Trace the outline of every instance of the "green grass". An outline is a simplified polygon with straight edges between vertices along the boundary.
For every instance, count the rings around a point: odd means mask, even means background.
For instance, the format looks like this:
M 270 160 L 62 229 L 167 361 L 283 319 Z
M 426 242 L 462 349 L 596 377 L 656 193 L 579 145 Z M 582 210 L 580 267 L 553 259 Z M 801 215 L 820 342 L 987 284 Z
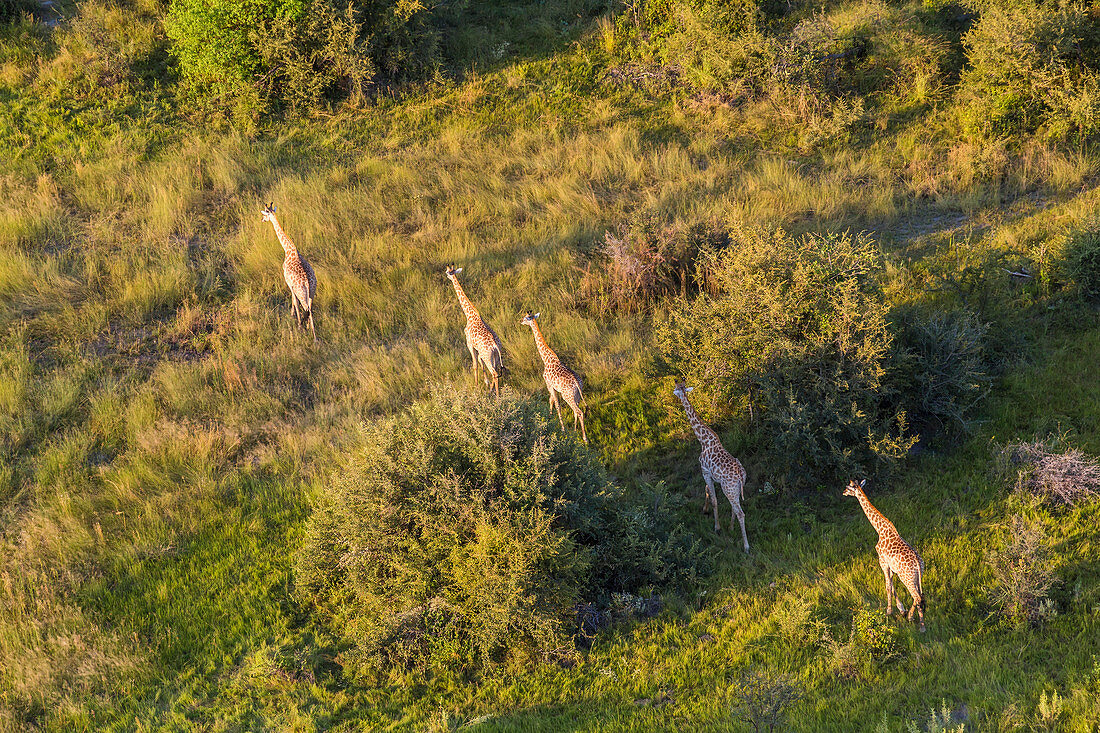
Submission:
M 0 30 L 0 417 L 0 730 L 453 730 L 745 730 L 730 714 L 730 687 L 746 667 L 791 675 L 808 694 L 790 713 L 796 730 L 903 730 L 943 706 L 966 713 L 966 730 L 1092 730 L 1100 721 L 1100 574 L 1096 504 L 1055 512 L 1014 497 L 991 473 L 1001 444 L 1063 433 L 1089 453 L 1100 454 L 1100 335 L 1093 310 L 1028 290 L 989 316 L 1024 325 L 1027 346 L 1007 366 L 973 436 L 925 453 L 870 495 L 928 562 L 928 634 L 899 625 L 898 657 L 839 675 L 823 633 L 844 642 L 856 613 L 885 600 L 870 526 L 837 485 L 809 496 L 762 495 L 751 445 L 733 415 L 707 414 L 751 471 L 746 509 L 752 554 L 702 516 L 696 445 L 652 355 L 651 325 L 664 311 L 628 316 L 595 314 L 579 294 L 580 278 L 605 230 L 638 211 L 685 223 L 709 219 L 785 226 L 795 231 L 853 228 L 875 230 L 889 255 L 894 302 L 953 297 L 924 290 L 923 268 L 1003 251 L 1056 265 L 1063 238 L 1093 216 L 1096 155 L 1040 145 L 1006 152 L 992 176 L 971 172 L 1000 150 L 957 138 L 946 113 L 929 105 L 886 116 L 883 129 L 806 151 L 761 104 L 731 108 L 600 81 L 608 59 L 586 3 L 507 4 L 507 15 L 482 10 L 461 33 L 466 73 L 363 109 L 271 123 L 251 135 L 190 119 L 173 94 L 154 6 L 84 2 L 80 10 L 103 29 L 129 28 L 119 46 L 95 46 L 82 26 L 11 25 Z M 541 395 L 541 366 L 520 313 L 539 309 L 546 338 L 585 378 L 591 446 L 629 487 L 657 481 L 718 566 L 695 596 L 669 597 L 660 616 L 604 631 L 575 666 L 502 671 L 474 681 L 444 674 L 353 683 L 340 674 L 338 644 L 292 598 L 293 557 L 314 502 L 358 424 L 406 405 L 441 380 L 469 381 L 460 310 L 442 272 L 449 263 L 464 267 L 463 286 L 503 339 L 510 388 Z M 1058 616 L 1038 629 L 1019 629 L 998 620 L 988 602 L 983 556 L 1016 512 L 1036 517 L 1049 530 L 1061 583 L 1054 592 Z M 284 226 L 318 271 L 317 346 L 292 327 L 278 244 L 258 209 L 273 198 Z M 1041 721 L 1039 695 L 1055 691 L 1066 701 L 1060 719 Z M 131 71 L 105 83 L 120 53 Z

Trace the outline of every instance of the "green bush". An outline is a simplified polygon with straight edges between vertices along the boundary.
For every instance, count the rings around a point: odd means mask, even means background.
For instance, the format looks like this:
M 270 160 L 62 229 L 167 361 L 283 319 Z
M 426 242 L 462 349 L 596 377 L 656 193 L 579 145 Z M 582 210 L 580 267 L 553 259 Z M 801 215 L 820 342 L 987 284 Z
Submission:
M 231 103 L 246 114 L 262 111 L 277 103 L 300 109 L 315 106 L 326 98 L 354 98 L 362 95 L 367 86 L 380 80 L 393 81 L 422 77 L 440 63 L 438 10 L 415 0 L 351 0 L 346 3 L 328 0 L 171 0 L 165 25 L 185 85 L 201 97 L 220 104 Z M 448 3 L 448 12 L 453 12 L 457 5 Z
M 985 342 L 987 327 L 972 313 L 966 310 L 940 311 L 905 307 L 892 315 L 891 328 L 895 335 L 895 350 L 889 366 L 887 380 L 898 395 L 898 400 L 917 429 L 963 431 L 971 427 L 974 408 L 988 392 L 991 381 L 988 370 Z
M 677 77 L 682 75 L 689 87 L 717 91 L 744 83 L 754 91 L 757 80 L 765 74 L 769 60 L 763 50 L 764 39 L 760 34 L 760 11 L 756 0 L 740 0 L 728 3 L 694 0 L 656 0 L 631 4 L 618 16 L 609 48 L 618 60 L 653 64 L 675 70 Z
M 702 568 L 703 558 L 686 535 L 658 510 L 630 502 L 594 457 L 571 436 L 552 431 L 536 400 L 494 399 L 439 387 L 430 398 L 397 417 L 368 427 L 328 492 L 328 503 L 314 515 L 298 562 L 297 585 L 302 598 L 324 615 L 351 647 L 340 662 L 354 675 L 392 667 L 409 670 L 439 663 L 472 671 L 501 663 L 569 652 L 580 603 L 647 586 L 685 581 Z
M 877 460 L 892 461 L 904 455 L 912 440 L 905 435 L 905 414 L 894 407 L 884 376 L 892 347 L 885 302 L 877 282 L 882 262 L 875 246 L 865 236 L 838 235 L 793 237 L 784 232 L 741 227 L 731 231 L 729 246 L 713 257 L 707 269 L 708 293 L 675 309 L 668 322 L 658 327 L 657 340 L 666 359 L 695 381 L 706 385 L 715 402 L 731 402 L 757 417 L 768 468 L 774 478 L 798 485 L 830 484 L 843 475 L 866 470 Z
M 665 0 L 631 5 L 618 19 L 610 49 L 624 64 L 612 70 L 611 78 L 668 80 L 662 87 L 682 88 L 692 94 L 715 95 L 724 103 L 768 100 L 758 112 L 769 116 L 772 130 L 795 126 L 795 144 L 804 149 L 844 142 L 878 107 L 892 110 L 927 103 L 941 87 L 947 46 L 935 33 L 927 32 L 914 12 L 874 0 L 830 14 L 790 10 L 797 17 L 772 26 L 788 28 L 782 33 L 766 33 L 771 9 L 749 0 L 730 3 Z
M 958 91 L 964 124 L 973 133 L 985 136 L 1010 136 L 1039 132 L 1045 137 L 1055 139 L 1082 139 L 1100 132 L 1100 19 L 1093 10 L 1082 4 L 1031 1 L 1006 4 L 993 2 L 977 3 L 981 16 L 964 38 L 968 65 L 961 77 Z
M 900 630 L 882 610 L 862 608 L 854 614 L 848 639 L 844 642 L 836 641 L 827 630 L 823 636 L 822 641 L 830 656 L 830 665 L 840 675 L 851 678 L 872 676 L 876 668 L 898 659 L 904 654 Z
M 1081 295 L 1089 301 L 1100 301 L 1100 225 L 1093 225 L 1071 237 L 1066 249 L 1066 273 Z

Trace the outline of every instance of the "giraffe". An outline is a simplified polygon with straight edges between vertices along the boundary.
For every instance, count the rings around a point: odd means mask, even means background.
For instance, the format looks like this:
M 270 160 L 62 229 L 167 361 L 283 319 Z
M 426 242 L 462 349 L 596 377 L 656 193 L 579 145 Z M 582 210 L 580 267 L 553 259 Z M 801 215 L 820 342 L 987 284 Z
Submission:
M 917 552 L 903 540 L 893 524 L 878 511 L 867 498 L 863 490 L 866 478 L 857 484 L 853 478 L 844 490 L 843 495 L 856 497 L 868 519 L 879 535 L 879 540 L 875 547 L 885 579 L 887 595 L 886 613 L 891 616 L 895 600 L 898 611 L 905 615 L 906 611 L 900 598 L 896 597 L 893 585 L 893 574 L 897 575 L 908 590 L 913 600 L 907 617 L 911 622 L 915 611 L 918 615 L 920 632 L 925 632 L 924 616 L 925 602 L 922 583 L 924 568 L 924 562 Z
M 501 342 L 495 333 L 484 321 L 464 292 L 457 279 L 463 268 L 448 267 L 445 273 L 452 284 L 467 320 L 464 332 L 468 349 L 472 358 L 476 378 L 480 372 L 480 366 L 484 365 L 487 371 L 485 382 L 487 386 L 491 376 L 493 392 L 499 397 L 499 378 L 503 374 L 502 351 Z
M 316 291 L 316 279 L 313 269 L 306 259 L 300 255 L 292 241 L 282 228 L 275 216 L 276 206 L 270 202 L 261 212 L 263 220 L 271 223 L 285 254 L 283 266 L 284 278 L 291 292 L 293 312 L 301 328 L 303 315 L 308 313 L 308 324 L 315 343 L 317 339 L 313 321 L 312 306 Z
M 537 349 L 544 363 L 543 377 L 550 396 L 550 404 L 552 412 L 556 410 L 561 427 L 564 431 L 564 424 L 561 414 L 558 398 L 559 393 L 573 412 L 575 430 L 579 421 L 583 442 L 588 443 L 584 422 L 584 415 L 580 405 L 584 400 L 582 393 L 582 383 L 577 374 L 565 366 L 557 355 L 548 345 L 542 334 L 537 322 L 540 313 L 532 314 L 529 310 L 520 323 L 531 328 Z
M 715 532 L 720 531 L 720 525 L 714 483 L 718 482 L 732 507 L 731 528 L 733 516 L 739 521 L 745 552 L 750 551 L 745 528 L 744 512 L 740 504 L 744 497 L 744 487 L 746 480 L 746 473 L 740 461 L 726 451 L 715 432 L 700 419 L 686 396 L 694 388 L 685 386 L 684 380 L 676 380 L 673 394 L 681 401 L 690 424 L 703 449 L 699 460 L 706 486 L 703 513 L 706 514 L 710 505 L 714 506 Z

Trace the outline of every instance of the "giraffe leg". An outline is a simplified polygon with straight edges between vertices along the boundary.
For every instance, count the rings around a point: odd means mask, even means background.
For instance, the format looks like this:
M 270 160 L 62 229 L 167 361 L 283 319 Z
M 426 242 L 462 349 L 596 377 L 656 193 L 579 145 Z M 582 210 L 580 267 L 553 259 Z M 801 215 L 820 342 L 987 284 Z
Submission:
M 558 396 L 556 392 L 552 388 L 551 392 L 552 396 L 552 404 L 556 412 L 559 419 L 559 423 L 562 430 L 564 431 L 564 424 L 563 419 L 561 415 L 560 405 L 560 401 Z
M 291 295 L 292 305 L 292 312 L 296 319 L 298 323 L 299 327 L 301 327 L 301 317 L 299 313 L 298 302 L 296 295 L 292 291 Z
M 886 615 L 889 616 L 893 614 L 894 594 L 893 582 L 891 569 L 886 562 L 880 560 L 880 565 L 884 575 L 886 590 Z
M 575 399 L 567 399 L 563 397 L 573 413 L 574 421 L 573 426 L 576 431 L 579 422 L 584 442 L 587 443 L 587 438 L 584 429 L 583 416 Z
M 468 333 L 465 334 L 466 338 L 467 347 L 471 357 L 472 363 L 472 367 L 475 372 L 475 379 L 476 379 L 478 367 L 478 360 L 477 353 L 470 338 Z
M 716 532 L 720 532 L 720 526 L 719 513 L 717 509 L 717 504 L 713 478 L 708 472 L 704 477 L 706 482 L 707 494 L 707 499 L 714 509 L 715 529 Z
M 496 369 L 489 365 L 487 365 L 487 371 L 491 376 L 493 392 L 494 392 L 495 396 L 499 398 L 499 375 Z
M 491 389 L 494 375 L 490 360 L 487 358 L 481 363 L 484 370 L 484 384 Z
M 731 533 L 733 528 L 732 521 L 732 517 L 736 518 L 740 525 L 743 542 L 744 551 L 749 552 L 749 546 L 745 525 L 744 512 L 739 503 L 734 500 L 734 498 L 727 495 L 731 505 L 732 510 L 731 525 Z M 726 491 L 724 485 L 722 490 Z M 715 512 L 717 516 L 717 508 Z
M 571 406 L 574 412 L 575 422 L 579 420 L 583 440 L 586 444 L 588 443 L 584 421 L 584 413 L 580 406 L 583 396 L 578 385 L 575 390 L 573 403 Z
M 908 620 L 912 622 L 915 615 L 919 618 L 920 630 L 923 633 L 925 629 L 923 617 L 925 603 L 921 587 L 921 580 L 917 571 L 909 571 L 906 576 L 902 579 L 912 598 L 912 603 L 907 616 Z
M 312 314 L 312 302 L 310 308 L 308 312 L 308 319 L 309 327 L 315 343 L 318 341 L 315 330 Z
M 704 491 L 704 502 L 702 510 L 702 514 L 706 515 L 711 505 L 711 498 L 713 491 L 711 480 L 708 474 L 704 470 L 704 479 L 706 483 Z

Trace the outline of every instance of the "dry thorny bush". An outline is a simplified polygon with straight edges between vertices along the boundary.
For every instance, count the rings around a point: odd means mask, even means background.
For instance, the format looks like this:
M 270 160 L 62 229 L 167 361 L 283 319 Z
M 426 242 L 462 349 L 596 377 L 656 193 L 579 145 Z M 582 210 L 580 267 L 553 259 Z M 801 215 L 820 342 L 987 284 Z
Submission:
M 1004 456 L 1010 466 L 1018 466 L 1016 478 L 1016 489 L 1058 505 L 1073 506 L 1080 502 L 1100 495 L 1100 462 L 1079 450 L 1070 448 L 1062 452 L 1055 452 L 1053 441 L 1035 441 L 1028 443 L 1014 443 L 1005 447 Z
M 687 226 L 664 222 L 653 216 L 641 216 L 605 232 L 604 241 L 598 248 L 598 261 L 589 264 L 583 274 L 579 291 L 582 298 L 600 311 L 640 312 L 662 297 L 675 296 L 685 297 L 700 278 L 698 263 L 701 253 L 719 251 L 728 241 L 728 232 L 714 224 L 703 223 Z
M 734 717 L 745 723 L 756 733 L 768 732 L 785 729 L 788 710 L 803 698 L 805 692 L 787 675 L 773 675 L 757 670 L 742 673 L 732 690 Z

